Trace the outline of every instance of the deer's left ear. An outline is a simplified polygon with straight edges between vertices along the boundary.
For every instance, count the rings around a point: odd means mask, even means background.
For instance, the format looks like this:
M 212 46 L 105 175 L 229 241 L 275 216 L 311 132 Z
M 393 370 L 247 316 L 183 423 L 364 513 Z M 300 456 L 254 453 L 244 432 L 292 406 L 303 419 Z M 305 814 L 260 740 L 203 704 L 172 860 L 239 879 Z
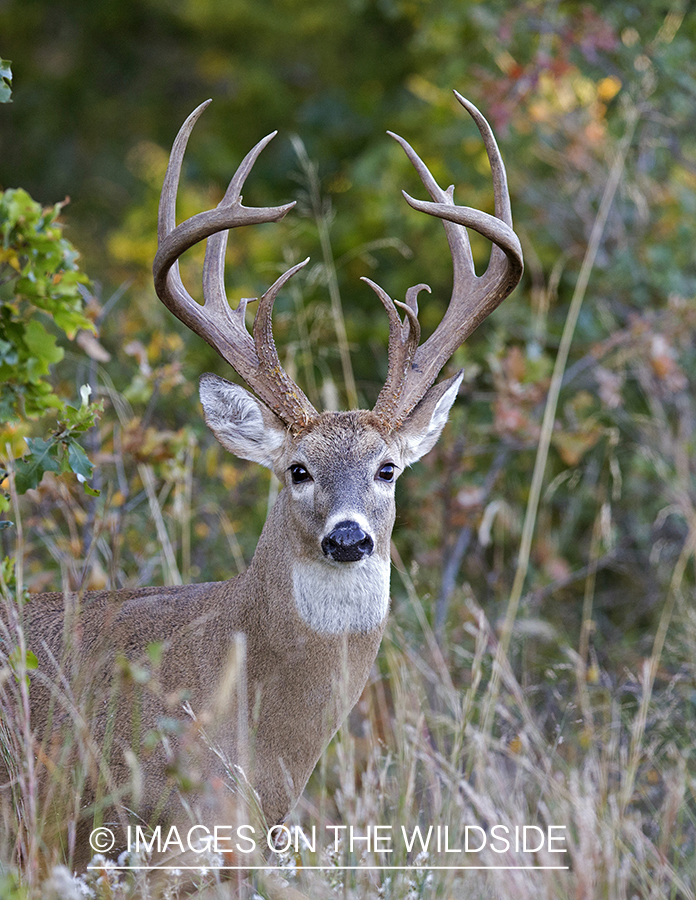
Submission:
M 405 465 L 410 465 L 431 450 L 437 441 L 447 420 L 452 405 L 457 395 L 465 371 L 461 370 L 458 374 L 447 380 L 433 386 L 410 414 L 395 434 L 402 443 Z

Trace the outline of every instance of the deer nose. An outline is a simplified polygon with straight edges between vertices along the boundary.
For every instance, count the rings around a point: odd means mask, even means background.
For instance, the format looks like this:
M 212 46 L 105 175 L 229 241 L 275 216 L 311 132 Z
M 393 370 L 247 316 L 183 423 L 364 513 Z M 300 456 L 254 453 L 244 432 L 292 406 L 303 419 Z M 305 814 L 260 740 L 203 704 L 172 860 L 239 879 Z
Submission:
M 330 533 L 323 538 L 321 546 L 325 555 L 339 562 L 358 561 L 372 554 L 374 546 L 373 540 L 355 521 L 343 521 L 338 523 Z

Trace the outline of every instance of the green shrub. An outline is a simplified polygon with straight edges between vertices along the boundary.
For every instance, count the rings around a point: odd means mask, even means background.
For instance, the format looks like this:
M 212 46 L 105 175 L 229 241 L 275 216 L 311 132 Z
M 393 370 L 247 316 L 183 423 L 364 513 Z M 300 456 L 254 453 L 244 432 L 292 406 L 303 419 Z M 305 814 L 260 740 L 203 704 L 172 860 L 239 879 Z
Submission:
M 10 448 L 10 456 L 21 456 L 15 463 L 17 492 L 22 493 L 37 486 L 45 472 L 73 472 L 85 486 L 93 467 L 78 439 L 94 424 L 101 406 L 89 402 L 89 387 L 83 386 L 80 391 L 81 402 L 78 407 L 69 406 L 66 399 L 55 392 L 50 381 L 50 367 L 65 356 L 55 332 L 72 340 L 80 330 L 94 331 L 94 325 L 86 315 L 84 290 L 89 281 L 77 265 L 78 253 L 64 236 L 58 219 L 63 202 L 45 210 L 21 188 L 7 190 L 0 194 L 0 419 L 0 448 Z M 27 420 L 45 420 L 50 415 L 56 418 L 52 425 L 42 423 L 43 436 L 28 437 Z M 8 508 L 8 497 L 0 495 L 0 511 Z M 20 453 L 24 439 L 29 452 Z

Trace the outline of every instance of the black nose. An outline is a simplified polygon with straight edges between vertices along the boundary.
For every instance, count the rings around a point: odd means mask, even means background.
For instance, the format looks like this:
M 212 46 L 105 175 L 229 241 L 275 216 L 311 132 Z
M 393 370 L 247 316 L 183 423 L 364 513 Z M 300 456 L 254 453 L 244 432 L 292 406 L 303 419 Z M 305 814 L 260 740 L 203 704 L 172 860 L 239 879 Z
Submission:
M 373 551 L 374 543 L 371 537 L 363 531 L 361 527 L 354 521 L 341 521 L 322 541 L 321 546 L 324 554 L 336 561 L 357 561 L 369 556 Z

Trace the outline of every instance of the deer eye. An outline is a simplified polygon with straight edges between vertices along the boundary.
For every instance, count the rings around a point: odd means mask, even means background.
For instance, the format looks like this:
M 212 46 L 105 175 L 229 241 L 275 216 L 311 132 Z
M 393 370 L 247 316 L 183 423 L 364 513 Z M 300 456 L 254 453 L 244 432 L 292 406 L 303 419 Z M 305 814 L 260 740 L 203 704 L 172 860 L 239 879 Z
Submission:
M 311 476 L 304 466 L 297 464 L 289 466 L 289 470 L 291 474 L 292 481 L 294 484 L 298 484 L 312 480 Z
M 393 482 L 395 475 L 395 465 L 391 463 L 386 463 L 379 468 L 376 479 L 385 482 Z

